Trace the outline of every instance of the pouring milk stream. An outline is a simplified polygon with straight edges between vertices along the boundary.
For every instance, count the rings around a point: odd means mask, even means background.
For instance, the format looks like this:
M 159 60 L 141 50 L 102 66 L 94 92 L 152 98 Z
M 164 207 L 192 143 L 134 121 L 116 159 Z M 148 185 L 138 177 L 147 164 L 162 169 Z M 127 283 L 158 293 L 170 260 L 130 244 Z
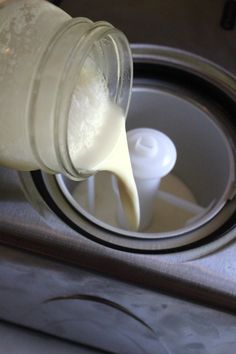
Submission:
M 90 171 L 109 171 L 117 176 L 121 197 L 129 223 L 129 227 L 134 230 L 138 229 L 140 217 L 139 202 L 137 190 L 133 175 L 129 154 L 125 125 L 125 118 L 120 108 L 110 101 L 107 85 L 102 74 L 97 69 L 94 62 L 88 59 L 85 64 L 80 74 L 79 80 L 72 99 L 72 103 L 69 115 L 68 137 L 70 154 L 76 168 L 80 168 Z

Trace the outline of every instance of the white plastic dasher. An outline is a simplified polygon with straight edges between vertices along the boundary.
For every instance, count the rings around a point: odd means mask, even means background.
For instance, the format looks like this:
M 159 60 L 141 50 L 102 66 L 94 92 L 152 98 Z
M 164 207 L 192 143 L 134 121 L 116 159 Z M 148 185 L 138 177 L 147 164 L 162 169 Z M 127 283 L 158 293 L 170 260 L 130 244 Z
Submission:
M 140 230 L 144 230 L 150 225 L 153 215 L 154 205 L 157 192 L 161 179 L 169 173 L 173 168 L 175 164 L 177 156 L 176 149 L 171 139 L 161 132 L 153 129 L 145 128 L 139 128 L 130 131 L 127 133 L 130 156 L 135 180 L 139 196 L 141 221 L 140 219 Z M 121 203 L 118 200 L 117 216 L 119 225 L 124 228 L 127 228 L 125 217 Z M 116 194 L 118 194 L 117 186 L 114 180 L 113 185 Z

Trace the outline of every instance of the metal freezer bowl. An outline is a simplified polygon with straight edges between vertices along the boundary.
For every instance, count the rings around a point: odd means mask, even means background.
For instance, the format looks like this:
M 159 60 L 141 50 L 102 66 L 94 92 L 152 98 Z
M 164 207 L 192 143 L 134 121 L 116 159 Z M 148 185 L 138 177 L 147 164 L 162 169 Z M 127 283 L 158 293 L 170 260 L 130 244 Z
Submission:
M 78 233 L 62 221 L 62 215 L 57 215 L 50 210 L 32 182 L 32 175 L 26 175 L 27 193 L 35 196 L 38 192 L 38 198 L 34 198 L 35 208 L 41 212 L 42 218 L 28 201 L 22 191 L 18 174 L 13 171 L 1 169 L 0 178 L 0 235 L 1 243 L 9 246 L 1 246 L 1 297 L 0 318 L 40 330 L 64 338 L 98 347 L 103 350 L 119 353 L 214 353 L 234 353 L 236 348 L 235 335 L 236 317 L 220 310 L 229 310 L 235 314 L 236 302 L 235 227 L 232 219 L 225 232 L 211 242 L 207 242 L 193 248 L 165 254 L 147 254 L 108 247 L 92 238 L 85 231 Z M 222 1 L 215 1 L 213 9 L 210 1 L 204 7 L 198 2 L 188 2 L 179 0 L 174 7 L 172 0 L 152 5 L 151 1 L 144 5 L 144 13 L 150 12 L 150 21 L 138 31 L 130 20 L 133 12 L 134 20 L 141 24 L 143 15 L 139 4 L 135 13 L 132 4 L 123 11 L 118 11 L 105 4 L 96 14 L 83 1 L 78 8 L 73 1 L 63 1 L 62 6 L 74 15 L 83 15 L 94 18 L 106 18 L 125 31 L 132 41 L 151 42 L 181 48 L 175 52 L 181 57 L 183 49 L 197 54 L 220 65 L 220 70 L 230 81 L 222 82 L 224 90 L 235 92 L 235 78 L 236 70 L 234 57 L 235 39 L 235 32 L 225 32 L 219 28 L 217 20 L 221 16 Z M 167 12 L 171 21 L 167 27 L 163 21 Z M 175 55 L 172 59 L 173 65 L 177 64 Z M 206 306 L 216 306 L 218 311 Z M 82 218 L 82 226 L 88 222 Z M 157 11 L 151 11 L 153 5 Z M 209 7 L 212 15 L 209 19 Z
M 234 80 L 223 73 L 219 69 L 197 57 L 166 48 L 139 45 L 133 48 L 134 64 L 134 83 L 130 109 L 127 120 L 127 129 L 146 127 L 157 129 L 167 134 L 174 142 L 178 152 L 177 162 L 173 174 L 183 180 L 188 185 L 203 209 L 203 213 L 184 227 L 162 232 L 146 232 L 132 233 L 117 227 L 111 227 L 104 218 L 106 213 L 100 213 L 100 219 L 90 213 L 88 208 L 81 206 L 77 197 L 80 193 L 77 184 L 62 176 L 53 177 L 45 175 L 33 174 L 32 177 L 21 175 L 27 190 L 32 179 L 40 192 L 44 194 L 48 203 L 50 198 L 49 194 L 59 209 L 60 218 L 63 212 L 65 222 L 69 222 L 76 230 L 76 224 L 80 233 L 83 227 L 91 237 L 110 246 L 138 252 L 166 252 L 185 247 L 185 249 L 198 241 L 211 243 L 211 252 L 214 248 L 213 241 L 227 232 L 235 223 L 235 193 L 236 189 L 235 180 L 236 169 L 235 152 L 235 129 L 232 123 L 234 118 L 235 104 L 230 96 L 234 97 Z M 109 210 L 108 214 L 112 214 L 112 199 L 108 206 L 101 196 L 96 202 L 98 209 Z M 112 195 L 113 190 L 108 176 L 101 175 L 106 189 L 106 194 Z M 227 220 L 229 226 L 221 228 Z M 56 212 L 52 200 L 50 206 Z M 90 220 L 90 224 L 85 222 L 85 218 Z M 31 193 L 32 203 L 35 195 Z M 198 257 L 202 254 L 199 250 Z M 190 259 L 194 254 L 189 254 Z M 104 189 L 101 183 L 100 189 Z

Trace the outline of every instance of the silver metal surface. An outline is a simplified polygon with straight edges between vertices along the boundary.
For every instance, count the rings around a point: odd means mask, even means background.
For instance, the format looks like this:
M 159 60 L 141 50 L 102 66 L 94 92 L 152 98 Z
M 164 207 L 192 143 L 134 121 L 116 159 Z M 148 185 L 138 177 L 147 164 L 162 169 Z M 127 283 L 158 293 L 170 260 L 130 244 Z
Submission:
M 24 325 L 54 335 L 93 346 L 104 352 L 127 354 L 185 354 L 193 353 L 200 354 L 222 354 L 223 349 L 230 354 L 234 354 L 236 347 L 235 331 L 236 327 L 236 317 L 232 315 L 177 299 L 172 296 L 168 296 L 156 291 L 152 291 L 101 275 L 96 272 L 83 270 L 78 267 L 72 267 L 55 261 L 0 246 L 0 265 L 1 301 L 0 316 L 18 324 Z
M 94 349 L 88 348 L 78 344 L 72 343 L 67 342 L 63 340 L 35 331 L 17 326 L 6 322 L 0 321 L 0 353 L 17 354 L 40 354 L 44 353 L 57 354 L 101 354 L 101 352 Z

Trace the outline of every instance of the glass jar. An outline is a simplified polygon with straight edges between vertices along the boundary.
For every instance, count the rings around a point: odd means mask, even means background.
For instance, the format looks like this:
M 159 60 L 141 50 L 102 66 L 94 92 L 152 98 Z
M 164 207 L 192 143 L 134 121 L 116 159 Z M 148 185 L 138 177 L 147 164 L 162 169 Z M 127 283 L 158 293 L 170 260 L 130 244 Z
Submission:
M 121 108 L 125 117 L 128 108 L 132 83 L 132 59 L 128 43 L 124 34 L 106 22 L 93 22 L 85 18 L 72 18 L 62 10 L 43 0 L 11 0 L 3 2 L 0 6 L 0 149 L 0 165 L 21 170 L 30 170 L 41 169 L 50 173 L 62 173 L 74 179 L 83 178 L 92 173 L 81 168 L 75 167 L 69 146 L 70 134 L 68 130 L 73 93 L 78 84 L 81 71 L 92 63 L 101 74 L 105 81 L 108 89 L 109 99 Z

